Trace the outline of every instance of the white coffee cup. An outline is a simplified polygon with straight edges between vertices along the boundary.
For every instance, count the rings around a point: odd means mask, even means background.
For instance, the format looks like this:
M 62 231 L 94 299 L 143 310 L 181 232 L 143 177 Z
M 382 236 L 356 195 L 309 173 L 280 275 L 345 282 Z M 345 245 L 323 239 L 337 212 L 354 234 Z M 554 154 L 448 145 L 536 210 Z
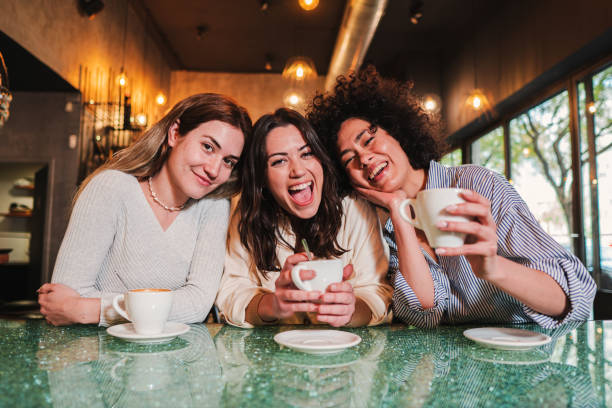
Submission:
M 343 274 L 343 268 L 342 261 L 337 259 L 330 260 L 318 260 L 301 262 L 293 267 L 291 274 L 292 280 L 299 289 L 307 291 L 317 291 L 324 292 L 330 284 L 341 282 Z M 316 274 L 314 278 L 309 280 L 302 280 L 299 273 L 303 270 L 312 270 Z
M 399 208 L 402 218 L 420 230 L 424 231 L 430 246 L 433 248 L 444 247 L 459 247 L 463 245 L 465 241 L 465 233 L 449 231 L 442 231 L 435 225 L 441 221 L 466 222 L 471 221 L 468 217 L 448 214 L 444 209 L 449 206 L 466 202 L 459 194 L 464 190 L 453 188 L 439 188 L 420 191 L 417 195 L 415 199 L 410 198 L 405 200 L 401 203 Z M 408 207 L 412 207 L 412 211 L 408 210 Z
M 116 296 L 113 300 L 113 308 L 122 316 L 133 323 L 136 333 L 145 335 L 158 334 L 162 332 L 169 315 L 172 304 L 173 296 L 173 292 L 168 289 L 137 289 L 128 291 L 126 294 Z M 123 301 L 125 305 L 125 309 L 120 306 L 119 301 Z

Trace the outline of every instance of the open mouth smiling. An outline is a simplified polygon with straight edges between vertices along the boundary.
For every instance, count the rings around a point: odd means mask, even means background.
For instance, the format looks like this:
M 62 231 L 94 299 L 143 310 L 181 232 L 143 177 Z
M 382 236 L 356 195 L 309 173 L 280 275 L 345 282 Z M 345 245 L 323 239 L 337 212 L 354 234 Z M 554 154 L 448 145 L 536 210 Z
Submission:
M 371 181 L 375 181 L 378 176 L 387 168 L 388 164 L 386 161 L 379 164 L 373 168 L 369 170 L 368 175 L 368 180 Z
M 305 182 L 291 186 L 289 186 L 288 191 L 293 201 L 297 204 L 303 206 L 310 204 L 314 200 L 313 193 L 313 181 Z

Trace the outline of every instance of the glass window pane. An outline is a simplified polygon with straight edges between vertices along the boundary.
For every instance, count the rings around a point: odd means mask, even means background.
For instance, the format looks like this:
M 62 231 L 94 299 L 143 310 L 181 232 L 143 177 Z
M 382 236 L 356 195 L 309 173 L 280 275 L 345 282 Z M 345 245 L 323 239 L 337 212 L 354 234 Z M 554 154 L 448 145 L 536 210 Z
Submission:
M 567 91 L 563 91 L 510 121 L 511 165 L 512 180 L 517 190 L 525 200 L 544 230 L 570 251 L 573 249 L 570 237 L 572 208 L 571 203 L 571 186 L 572 182 L 568 95 Z
M 584 226 L 584 230 L 586 249 L 586 260 L 585 264 L 588 270 L 593 272 L 593 252 L 592 248 L 593 236 L 592 216 L 591 189 L 597 187 L 590 184 L 590 174 L 588 149 L 587 128 L 584 111 L 586 96 L 584 82 L 578 83 L 578 106 L 580 130 L 581 172 L 582 194 L 582 202 Z
M 440 161 L 443 164 L 449 166 L 458 166 L 462 164 L 462 152 L 460 148 L 452 151 L 443 156 Z
M 600 263 L 602 271 L 600 288 L 612 289 L 612 168 L 612 65 L 608 68 L 593 76 L 594 112 L 594 128 L 596 155 L 597 177 L 595 181 L 597 188 L 599 219 L 600 245 Z
M 503 127 L 498 127 L 492 131 L 479 138 L 479 139 L 472 143 L 471 150 L 471 162 L 488 168 L 501 174 L 505 174 Z

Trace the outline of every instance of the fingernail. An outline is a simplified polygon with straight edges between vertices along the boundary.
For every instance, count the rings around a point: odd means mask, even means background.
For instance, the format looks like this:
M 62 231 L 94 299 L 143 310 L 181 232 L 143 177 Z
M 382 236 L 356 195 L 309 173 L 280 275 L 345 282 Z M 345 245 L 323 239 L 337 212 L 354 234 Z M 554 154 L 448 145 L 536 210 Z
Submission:
M 441 255 L 443 255 L 447 253 L 446 249 L 442 248 L 439 248 L 435 249 L 436 254 Z
M 447 206 L 446 209 L 448 211 L 454 211 L 458 208 L 457 207 L 456 205 L 449 205 L 451 206 Z
M 448 226 L 448 222 L 443 220 L 440 221 L 435 225 L 439 228 L 446 228 Z

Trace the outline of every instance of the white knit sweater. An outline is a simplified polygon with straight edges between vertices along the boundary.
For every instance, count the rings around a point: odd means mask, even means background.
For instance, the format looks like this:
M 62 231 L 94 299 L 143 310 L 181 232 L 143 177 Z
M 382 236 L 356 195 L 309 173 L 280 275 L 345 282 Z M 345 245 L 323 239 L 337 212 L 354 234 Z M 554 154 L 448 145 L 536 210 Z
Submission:
M 166 231 L 162 229 L 135 177 L 117 170 L 107 170 L 94 177 L 81 194 L 73 210 L 58 256 L 53 273 L 52 282 L 65 284 L 75 289 L 82 297 L 101 298 L 100 325 L 111 325 L 123 319 L 112 308 L 112 300 L 117 295 L 136 288 L 167 288 L 175 291 L 174 300 L 169 320 L 187 323 L 200 322 L 206 317 L 214 301 L 223 271 L 226 237 L 229 215 L 229 201 L 206 199 L 191 201 L 179 214 Z

